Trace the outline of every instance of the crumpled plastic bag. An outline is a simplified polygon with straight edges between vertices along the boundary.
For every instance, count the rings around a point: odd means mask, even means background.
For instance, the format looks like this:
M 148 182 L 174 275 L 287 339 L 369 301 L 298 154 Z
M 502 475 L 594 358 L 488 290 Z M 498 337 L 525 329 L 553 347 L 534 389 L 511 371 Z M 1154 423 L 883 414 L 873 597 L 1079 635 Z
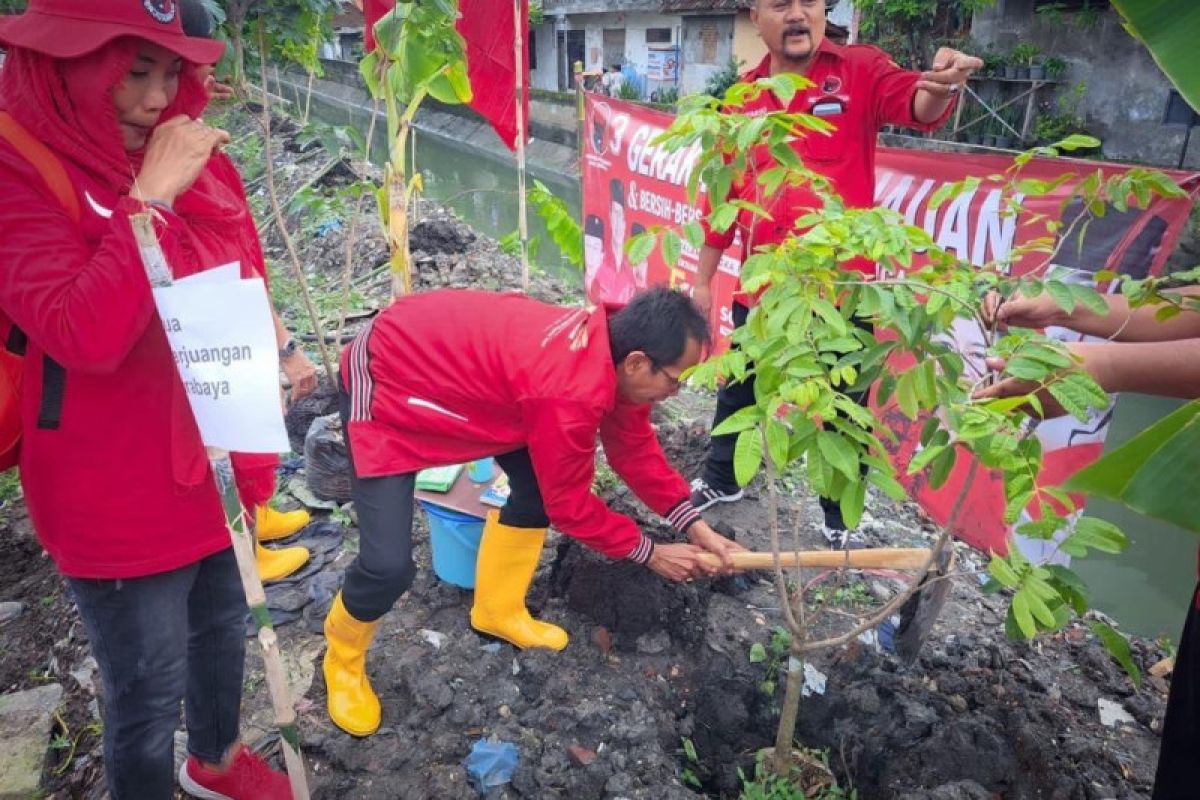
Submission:
M 517 747 L 509 742 L 493 741 L 482 738 L 476 741 L 464 763 L 469 779 L 473 787 L 482 795 L 494 788 L 508 783 L 517 769 L 519 761 L 519 752 Z
M 304 449 L 306 468 L 306 483 L 309 490 L 320 499 L 344 503 L 351 499 L 350 482 L 350 462 L 343 429 L 338 413 L 314 418 L 305 440 Z

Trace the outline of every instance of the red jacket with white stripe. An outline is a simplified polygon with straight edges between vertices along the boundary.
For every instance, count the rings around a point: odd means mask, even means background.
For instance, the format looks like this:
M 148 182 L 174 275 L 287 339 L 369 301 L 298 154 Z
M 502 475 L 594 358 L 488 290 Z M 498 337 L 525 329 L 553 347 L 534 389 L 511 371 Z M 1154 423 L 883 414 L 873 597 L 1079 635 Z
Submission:
M 141 577 L 185 566 L 230 546 L 223 508 L 209 472 L 205 449 L 186 402 L 183 386 L 157 312 L 128 217 L 142 206 L 97 183 L 71 161 L 61 161 L 78 194 L 82 213 L 80 224 L 73 223 L 35 169 L 6 142 L 0 142 L 0 309 L 28 335 L 21 396 L 23 428 L 19 471 L 32 524 L 41 542 L 64 575 L 80 578 L 108 579 Z M 166 214 L 157 232 L 168 263 L 189 273 L 225 262 L 194 264 L 196 249 L 186 224 Z M 243 463 L 255 465 L 255 480 L 238 480 L 245 503 L 266 502 L 274 488 L 274 456 L 250 455 Z M 45 356 L 60 364 L 60 421 L 48 426 L 40 420 L 43 395 L 55 381 L 45 370 Z M 240 177 L 226 157 L 212 158 L 205 169 L 240 195 Z M 262 258 L 242 266 L 244 277 L 263 274 Z M 247 216 L 245 236 L 255 236 L 252 220 Z M 190 480 L 180 482 L 179 472 L 188 471 Z
M 402 298 L 379 315 L 342 354 L 342 380 L 352 400 L 349 433 L 356 472 L 361 478 L 400 474 L 528 448 L 549 519 L 556 528 L 609 557 L 646 562 L 653 547 L 632 519 L 611 511 L 592 491 L 597 437 L 603 445 L 609 464 L 646 505 L 683 531 L 699 517 L 690 504 L 688 483 L 669 465 L 650 422 L 650 406 L 627 403 L 618 394 L 616 372 L 609 345 L 606 309 L 588 311 L 545 304 L 521 295 L 445 289 Z

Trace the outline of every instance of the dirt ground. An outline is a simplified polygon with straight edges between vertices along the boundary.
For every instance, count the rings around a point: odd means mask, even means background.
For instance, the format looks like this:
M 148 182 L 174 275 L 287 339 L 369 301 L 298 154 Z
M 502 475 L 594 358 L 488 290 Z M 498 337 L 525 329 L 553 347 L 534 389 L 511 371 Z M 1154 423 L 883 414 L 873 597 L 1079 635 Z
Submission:
M 675 586 L 634 565 L 607 562 L 552 531 L 530 597 L 533 612 L 566 628 L 572 640 L 563 653 L 525 652 L 475 635 L 467 624 L 472 594 L 439 581 L 432 571 L 424 517 L 418 516 L 416 558 L 421 569 L 412 589 L 383 620 L 367 666 L 383 704 L 383 728 L 369 739 L 356 739 L 336 730 L 324 713 L 325 691 L 319 668 L 323 640 L 300 621 L 279 628 L 300 715 L 303 748 L 316 798 L 465 798 L 478 796 L 462 765 L 474 742 L 484 736 L 515 744 L 521 757 L 509 784 L 491 791 L 492 798 L 649 798 L 737 797 L 739 768 L 751 774 L 755 751 L 771 744 L 783 691 L 779 659 L 770 654 L 774 632 L 782 622 L 778 597 L 764 574 Z M 824 751 L 841 785 L 856 788 L 860 799 L 944 800 L 1145 798 L 1152 784 L 1167 684 L 1150 675 L 1137 690 L 1082 625 L 1030 644 L 1008 641 L 1003 633 L 1003 600 L 979 593 L 982 556 L 958 544 L 960 570 L 948 603 L 915 664 L 903 665 L 868 640 L 814 656 L 812 666 L 825 677 L 824 689 L 802 702 L 798 737 L 805 747 Z M 48 750 L 44 787 L 48 798 L 103 798 L 96 699 L 99 689 L 80 624 L 52 565 L 36 543 L 18 498 L 3 509 L 0 599 L 24 601 L 24 613 L 0 627 L 0 691 L 59 681 L 67 692 L 58 746 Z M 425 203 L 413 242 L 418 286 L 517 287 L 518 266 L 491 241 L 470 232 L 446 210 Z M 819 631 L 843 630 L 898 590 L 897 576 L 887 573 L 829 574 L 807 571 Z M 655 413 L 661 438 L 672 462 L 690 478 L 703 458 L 712 397 L 688 390 Z M 868 546 L 924 546 L 936 532 L 917 508 L 872 497 L 861 530 Z M 353 257 L 357 314 L 367 314 L 386 300 L 386 249 L 372 217 L 365 216 Z M 328 288 L 344 265 L 346 227 L 327 226 L 317 235 L 302 211 L 292 219 L 305 269 Z M 769 548 L 765 488 L 753 483 L 743 502 L 706 513 L 711 522 L 753 549 Z M 259 653 L 251 640 L 247 650 L 243 732 L 247 741 L 273 753 L 269 706 Z M 807 547 L 821 547 L 818 507 L 800 480 L 785 479 L 782 521 Z M 327 160 L 290 127 L 278 159 L 285 195 L 311 180 Z M 601 468 L 597 491 L 659 538 L 670 539 L 669 529 Z M 573 284 L 541 274 L 532 291 L 556 302 L 579 296 Z M 1120 705 L 1133 720 L 1111 728 L 1101 723 L 1097 703 L 1103 699 Z M 1134 656 L 1144 670 L 1165 655 L 1154 643 L 1134 639 Z M 357 549 L 356 532 L 350 524 L 331 573 L 344 569 Z M 268 225 L 264 238 L 269 257 L 283 264 L 282 240 Z M 299 437 L 327 398 L 288 421 Z M 339 166 L 320 181 L 345 182 L 350 171 Z M 749 655 L 758 642 L 769 656 L 754 664 Z M 250 190 L 261 205 L 261 186 Z

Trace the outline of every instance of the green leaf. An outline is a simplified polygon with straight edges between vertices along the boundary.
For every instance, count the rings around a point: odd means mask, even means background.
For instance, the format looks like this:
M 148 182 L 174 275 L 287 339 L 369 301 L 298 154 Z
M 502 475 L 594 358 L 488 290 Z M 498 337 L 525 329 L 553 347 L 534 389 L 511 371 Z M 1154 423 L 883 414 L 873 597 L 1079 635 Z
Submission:
M 754 642 L 749 651 L 749 659 L 750 663 L 761 663 L 766 661 L 767 655 L 764 645 L 760 642 Z
M 1072 134 L 1052 145 L 1055 149 L 1060 150 L 1072 151 L 1078 149 L 1089 149 L 1098 147 L 1102 144 L 1100 140 L 1091 136 L 1080 134 Z
M 941 453 L 934 461 L 930 469 L 929 480 L 930 488 L 939 489 L 945 484 L 953 470 L 957 456 L 957 451 L 955 447 L 951 446 Z
M 699 249 L 703 245 L 705 238 L 703 227 L 699 221 L 693 220 L 683 227 L 683 235 L 686 241 L 694 248 Z
M 1088 624 L 1090 628 L 1112 656 L 1122 667 L 1136 686 L 1141 687 L 1141 676 L 1140 671 L 1133 659 L 1132 652 L 1128 640 L 1109 625 L 1099 620 L 1089 620 Z
M 734 463 L 735 478 L 740 486 L 745 486 L 753 479 L 761 466 L 763 445 L 761 432 L 757 428 L 741 431 L 735 444 Z
M 849 530 L 854 530 L 861 520 L 865 506 L 866 484 L 859 480 L 852 480 L 845 488 L 839 501 L 840 510 L 845 524 Z
M 1090 286 L 1078 284 L 1067 284 L 1075 300 L 1077 305 L 1082 305 L 1090 311 L 1100 316 L 1106 316 L 1109 312 L 1109 308 L 1102 295 Z
M 1020 577 L 1003 557 L 997 555 L 993 555 L 988 565 L 988 573 L 998 582 L 1003 586 L 1007 588 L 1013 588 L 1019 585 L 1020 581 Z
M 767 451 L 777 471 L 781 472 L 787 467 L 790 444 L 789 434 L 785 424 L 773 418 L 768 421 L 765 431 L 767 443 Z
M 1021 636 L 1026 639 L 1033 639 L 1037 633 L 1037 626 L 1030 607 L 1030 593 L 1028 589 L 1022 588 L 1013 595 L 1011 609 Z
M 1123 551 L 1128 545 L 1128 540 L 1121 530 L 1115 525 L 1108 521 L 1093 517 L 1084 516 L 1079 518 L 1069 539 L 1075 543 L 1110 554 L 1117 554 Z
M 715 207 L 709 217 L 709 225 L 711 229 L 719 233 L 723 233 L 729 229 L 736 219 L 739 210 L 736 206 L 729 203 L 723 203 Z
M 1171 522 L 1195 533 L 1200 533 L 1200 470 L 1197 465 L 1200 451 L 1200 399 L 1182 407 L 1071 478 L 1063 488 L 1119 501 L 1144 514 Z
M 376 99 L 381 99 L 383 95 L 383 86 L 380 74 L 380 58 L 377 51 L 373 51 L 362 59 L 359 66 L 360 73 L 372 97 Z
M 916 420 L 919 412 L 919 404 L 914 370 L 910 369 L 900 376 L 896 385 L 896 399 L 901 411 L 911 420 Z
M 1068 285 L 1056 280 L 1051 280 L 1046 282 L 1045 287 L 1047 293 L 1058 306 L 1069 314 L 1075 307 L 1075 297 Z
M 711 435 L 723 435 L 741 432 L 751 428 L 757 427 L 763 418 L 761 409 L 754 405 L 740 409 L 729 417 L 724 420 L 712 430 Z
M 1174 0 L 1168 4 L 1160 0 L 1113 0 L 1112 4 L 1124 18 L 1126 30 L 1147 47 L 1152 57 L 1193 109 L 1200 109 L 1200 48 L 1196 48 L 1195 31 L 1200 29 L 1200 5 L 1188 0 Z
M 879 470 L 872 470 L 868 476 L 868 481 L 886 494 L 891 499 L 900 502 L 902 502 L 908 499 L 906 490 L 895 478 L 890 475 Z
M 818 448 L 824 458 L 836 469 L 852 481 L 859 481 L 859 464 L 858 455 L 854 447 L 840 435 L 829 431 L 821 431 L 818 435 Z
M 681 251 L 681 241 L 679 235 L 672 230 L 663 230 L 661 245 L 662 254 L 665 265 L 669 268 L 675 267 L 680 257 Z M 630 262 L 636 266 L 640 266 L 641 262 Z
M 654 248 L 658 237 L 652 233 L 643 233 L 629 239 L 625 244 L 625 250 L 628 255 L 630 264 L 639 265 L 645 262 L 649 257 Z

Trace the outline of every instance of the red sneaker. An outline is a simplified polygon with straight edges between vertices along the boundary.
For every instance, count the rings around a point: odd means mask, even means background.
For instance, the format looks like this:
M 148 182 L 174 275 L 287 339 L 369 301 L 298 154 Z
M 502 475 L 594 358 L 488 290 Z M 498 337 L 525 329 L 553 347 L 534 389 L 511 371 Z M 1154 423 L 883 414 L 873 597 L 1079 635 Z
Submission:
M 286 775 L 270 768 L 263 760 L 244 745 L 240 745 L 229 768 L 222 771 L 215 770 L 205 766 L 193 756 L 189 756 L 179 771 L 179 781 L 181 788 L 190 796 L 204 800 L 293 800 L 289 779 Z

